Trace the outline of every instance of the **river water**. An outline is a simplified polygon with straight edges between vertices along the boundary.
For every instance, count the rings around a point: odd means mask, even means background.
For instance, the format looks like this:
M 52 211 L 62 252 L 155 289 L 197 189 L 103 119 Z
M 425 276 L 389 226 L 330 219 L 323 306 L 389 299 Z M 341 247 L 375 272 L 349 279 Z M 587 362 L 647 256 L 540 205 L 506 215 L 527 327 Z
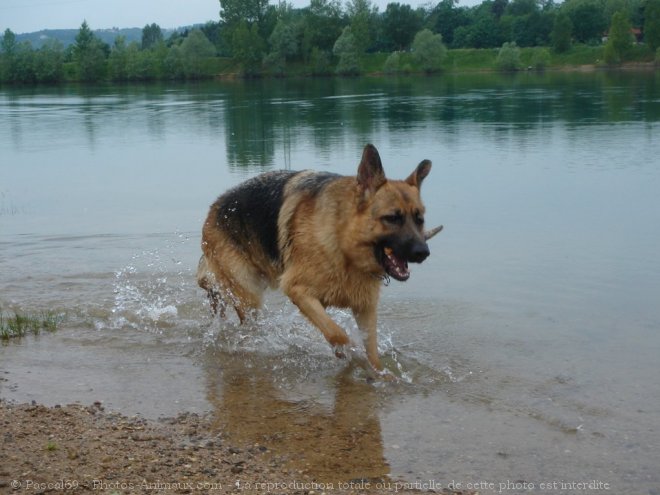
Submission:
M 0 306 L 4 313 L 54 311 L 64 320 L 57 331 L 0 345 L 0 398 L 54 404 L 103 402 L 108 409 L 150 417 L 209 411 L 236 440 L 267 444 L 288 456 L 293 465 L 325 481 L 383 477 L 438 485 L 482 483 L 482 493 L 591 493 L 659 494 L 660 486 L 660 73 L 596 73 L 582 74 L 463 75 L 438 78 L 216 82 L 203 84 L 0 89 Z M 264 170 L 309 168 L 353 175 L 365 143 L 378 147 L 388 177 L 405 178 L 424 157 L 435 164 L 422 190 L 429 225 L 444 224 L 445 230 L 431 241 L 431 257 L 413 268 L 410 281 L 383 287 L 379 315 L 380 347 L 388 367 L 403 379 L 394 384 L 367 384 L 362 373 L 335 359 L 322 337 L 280 293 L 270 293 L 258 319 L 246 326 L 210 318 L 204 294 L 194 281 L 201 227 L 209 205 L 224 190 Z M 333 317 L 359 339 L 348 313 L 333 309 Z

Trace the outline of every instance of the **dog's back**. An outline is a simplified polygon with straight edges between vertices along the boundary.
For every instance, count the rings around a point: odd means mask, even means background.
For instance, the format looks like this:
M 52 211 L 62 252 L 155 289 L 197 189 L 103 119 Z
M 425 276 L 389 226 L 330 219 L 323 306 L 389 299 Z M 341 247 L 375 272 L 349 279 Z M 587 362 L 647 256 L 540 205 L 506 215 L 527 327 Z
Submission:
M 277 171 L 261 174 L 239 185 L 220 196 L 211 206 L 203 228 L 202 243 L 203 254 L 199 264 L 197 276 L 199 285 L 208 291 L 214 310 L 223 312 L 228 297 L 236 308 L 240 318 L 244 319 L 246 309 L 259 306 L 263 290 L 268 286 L 275 287 L 283 268 L 283 262 L 280 244 L 287 243 L 278 227 L 281 212 L 285 199 L 295 209 L 299 201 L 316 197 L 328 183 L 340 178 L 337 174 L 309 171 Z M 248 303 L 237 305 L 238 300 Z
M 280 262 L 277 227 L 279 212 L 284 200 L 284 192 L 286 185 L 297 173 L 292 171 L 277 171 L 259 175 L 249 180 L 221 195 L 212 206 L 206 226 L 222 231 L 232 243 L 246 254 L 250 254 L 260 260 L 277 266 Z

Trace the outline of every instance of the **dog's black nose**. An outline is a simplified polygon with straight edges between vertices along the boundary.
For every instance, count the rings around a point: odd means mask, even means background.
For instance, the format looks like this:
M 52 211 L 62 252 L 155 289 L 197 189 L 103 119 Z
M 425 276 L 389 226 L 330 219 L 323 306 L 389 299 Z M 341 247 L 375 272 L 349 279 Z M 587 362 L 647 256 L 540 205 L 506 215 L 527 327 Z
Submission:
M 423 261 L 429 256 L 430 252 L 427 244 L 418 242 L 411 247 L 410 253 L 410 257 L 409 261 L 417 263 L 421 263 Z

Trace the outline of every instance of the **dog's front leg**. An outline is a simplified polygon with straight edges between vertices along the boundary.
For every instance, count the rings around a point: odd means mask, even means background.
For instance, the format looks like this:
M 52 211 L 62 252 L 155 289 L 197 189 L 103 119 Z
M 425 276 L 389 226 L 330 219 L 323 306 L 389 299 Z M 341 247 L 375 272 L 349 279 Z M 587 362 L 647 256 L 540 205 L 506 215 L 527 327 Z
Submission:
M 316 327 L 320 329 L 326 339 L 333 348 L 349 344 L 349 338 L 343 329 L 332 320 L 321 303 L 318 299 L 310 295 L 308 290 L 300 286 L 294 286 L 284 291 L 295 305 L 299 308 L 303 315 L 309 319 Z
M 374 369 L 380 372 L 383 368 L 378 353 L 377 330 L 377 315 L 376 306 L 359 310 L 353 309 L 353 314 L 360 330 L 366 334 L 365 343 L 365 347 L 369 362 Z

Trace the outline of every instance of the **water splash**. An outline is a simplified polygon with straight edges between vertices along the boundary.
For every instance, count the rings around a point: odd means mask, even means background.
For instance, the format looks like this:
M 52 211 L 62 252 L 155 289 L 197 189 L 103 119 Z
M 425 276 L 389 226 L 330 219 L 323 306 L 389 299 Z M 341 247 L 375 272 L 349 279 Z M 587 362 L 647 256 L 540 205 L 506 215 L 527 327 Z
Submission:
M 324 372 L 334 373 L 347 367 L 347 360 L 336 359 L 332 348 L 328 345 L 320 331 L 311 324 L 290 301 L 280 294 L 270 294 L 268 303 L 246 323 L 241 326 L 232 312 L 228 310 L 228 320 L 217 317 L 209 322 L 203 333 L 203 344 L 205 351 L 230 356 L 241 355 L 247 358 L 271 363 L 272 371 L 278 372 L 285 368 L 300 379 Z M 395 333 L 382 324 L 379 329 L 379 352 L 386 371 L 398 378 L 399 382 L 413 384 L 419 376 L 433 374 L 412 356 L 396 348 Z M 355 346 L 358 357 L 363 356 L 366 361 L 362 334 L 349 310 L 330 308 L 328 313 L 338 325 L 344 329 Z M 352 371 L 358 379 L 367 378 L 370 374 L 360 366 L 361 359 L 353 360 Z M 441 371 L 441 381 L 449 381 Z
M 185 248 L 190 238 L 183 234 L 177 234 L 176 240 L 167 239 L 162 248 L 146 250 L 132 256 L 130 263 L 115 271 L 113 285 L 114 301 L 108 326 L 115 329 L 126 327 L 158 333 L 162 333 L 164 329 L 177 327 L 186 322 L 185 317 L 192 314 L 188 309 L 192 302 L 190 295 L 195 287 L 192 268 L 183 268 L 181 249 Z

